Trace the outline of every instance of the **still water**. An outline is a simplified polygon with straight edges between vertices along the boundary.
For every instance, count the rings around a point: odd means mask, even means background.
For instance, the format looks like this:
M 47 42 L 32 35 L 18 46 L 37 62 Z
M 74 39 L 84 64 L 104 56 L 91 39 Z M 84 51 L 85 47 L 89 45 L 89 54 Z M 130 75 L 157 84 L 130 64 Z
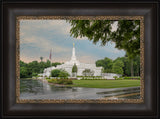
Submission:
M 109 97 L 113 97 L 117 96 L 118 99 L 139 99 L 140 97 L 139 93 L 140 91 L 140 87 L 119 88 L 105 89 L 93 88 L 75 87 L 57 87 L 55 86 L 39 80 L 31 79 L 21 79 L 20 82 L 20 98 L 23 99 L 99 99 Z M 126 95 L 124 96 L 118 96 L 120 95 Z

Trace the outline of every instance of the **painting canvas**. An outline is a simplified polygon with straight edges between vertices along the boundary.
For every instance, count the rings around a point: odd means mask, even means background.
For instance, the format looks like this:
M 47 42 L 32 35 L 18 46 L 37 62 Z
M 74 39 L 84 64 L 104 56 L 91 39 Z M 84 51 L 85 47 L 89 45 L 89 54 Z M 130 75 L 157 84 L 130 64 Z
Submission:
M 70 102 L 100 102 L 104 103 L 111 102 L 126 102 L 139 103 L 143 102 L 144 85 L 143 82 L 143 63 L 144 61 L 143 56 L 144 51 L 143 42 L 144 42 L 143 35 L 143 17 L 139 16 L 75 16 L 77 17 L 71 16 L 43 16 L 39 17 L 33 16 L 19 16 L 17 19 L 17 48 L 18 46 L 17 54 L 17 64 L 19 67 L 17 70 L 17 78 L 16 84 L 17 102 L 25 103 L 26 102 L 49 102 L 53 103 Z

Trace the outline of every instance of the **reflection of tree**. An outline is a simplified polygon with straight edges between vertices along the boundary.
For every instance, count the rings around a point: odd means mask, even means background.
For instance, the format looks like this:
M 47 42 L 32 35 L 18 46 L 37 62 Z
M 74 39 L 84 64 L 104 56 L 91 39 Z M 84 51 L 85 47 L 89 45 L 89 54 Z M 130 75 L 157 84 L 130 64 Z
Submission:
M 32 93 L 36 94 L 42 92 L 43 90 L 43 84 L 41 83 L 39 82 L 41 81 L 29 79 L 21 79 L 20 82 L 20 92 L 23 93 Z

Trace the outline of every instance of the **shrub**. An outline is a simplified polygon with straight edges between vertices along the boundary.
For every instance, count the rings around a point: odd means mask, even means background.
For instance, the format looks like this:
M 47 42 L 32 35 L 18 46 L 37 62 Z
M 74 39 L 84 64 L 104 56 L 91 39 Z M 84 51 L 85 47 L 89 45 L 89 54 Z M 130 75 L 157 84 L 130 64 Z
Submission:
M 50 77 L 46 77 L 46 79 L 50 79 Z
M 56 83 L 59 84 L 66 84 L 64 85 L 69 84 L 73 84 L 72 80 L 70 79 L 58 79 Z
M 61 71 L 62 70 L 56 69 L 55 69 L 51 71 L 51 77 L 58 77 Z
M 48 82 L 51 83 L 56 83 L 58 81 L 55 79 L 48 79 Z
M 71 79 L 66 79 L 68 80 L 65 80 L 64 84 L 73 84 L 73 83 Z
M 80 80 L 106 80 L 108 79 L 99 78 L 95 78 L 91 79 L 87 78 L 83 78 Z
M 69 75 L 69 73 L 64 70 L 55 69 L 51 71 L 51 77 L 56 77 L 67 78 Z
M 123 80 L 123 78 L 118 78 L 115 80 Z
M 32 76 L 37 77 L 38 75 L 38 73 L 34 73 L 33 71 Z
M 61 70 L 59 74 L 59 77 L 66 78 L 70 75 L 69 74 L 67 71 L 63 70 Z
M 124 77 L 124 79 L 138 79 L 139 81 L 140 77 Z
M 57 79 L 51 79 L 52 83 L 57 83 Z
M 119 77 L 115 76 L 114 76 L 112 77 L 116 79 L 115 80 Z
M 56 83 L 59 84 L 64 84 L 64 79 L 58 79 Z

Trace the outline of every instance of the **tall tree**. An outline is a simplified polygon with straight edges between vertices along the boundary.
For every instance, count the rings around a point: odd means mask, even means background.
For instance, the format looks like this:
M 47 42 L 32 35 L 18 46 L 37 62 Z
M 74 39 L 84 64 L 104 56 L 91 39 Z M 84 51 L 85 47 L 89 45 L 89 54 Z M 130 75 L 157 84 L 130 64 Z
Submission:
M 134 75 L 136 76 L 140 76 L 140 56 L 136 56 L 133 61 L 134 69 Z
M 124 71 L 123 72 L 124 63 L 122 61 L 118 60 L 114 62 L 112 69 L 114 73 L 123 75 Z
M 26 67 L 20 67 L 20 78 L 28 78 L 28 72 Z
M 112 32 L 112 38 L 115 43 L 116 41 L 116 45 L 115 47 L 119 49 L 123 49 L 125 50 L 127 55 L 130 60 L 131 70 L 131 76 L 134 76 L 134 68 L 133 61 L 135 57 L 140 55 L 140 21 L 138 20 L 133 21 L 125 20 L 122 20 L 118 21 L 118 27 L 116 31 Z
M 132 60 L 138 55 L 140 55 L 140 21 L 138 20 L 121 20 L 117 21 L 105 20 L 68 20 L 72 27 L 70 31 L 71 35 L 74 37 L 86 37 L 95 44 L 99 41 L 101 41 L 101 45 L 104 46 L 107 42 L 112 41 L 110 42 L 115 42 L 116 45 L 115 46 L 116 48 L 125 50 L 129 57 L 131 61 L 131 75 L 133 75 L 133 64 Z M 117 27 L 118 25 L 117 30 L 113 31 L 111 25 L 116 22 L 118 22 Z
M 51 62 L 52 61 L 48 60 L 47 61 L 45 64 L 45 68 L 50 67 L 51 66 Z
M 105 57 L 104 59 L 98 60 L 96 61 L 96 65 L 97 67 L 102 66 L 104 68 L 103 72 L 106 73 L 112 73 L 112 68 L 113 62 L 112 64 L 113 61 L 109 58 Z
M 72 68 L 72 77 L 76 77 L 77 75 L 77 73 L 78 69 L 76 64 L 74 64 Z
M 72 68 L 72 73 L 77 73 L 78 69 L 76 64 L 74 64 Z
M 40 72 L 40 69 L 38 61 L 33 61 L 29 63 L 28 64 L 28 68 L 32 73 L 36 73 Z
M 43 57 L 41 55 L 40 59 L 42 63 L 43 60 Z
M 26 67 L 27 65 L 28 64 L 20 60 L 20 67 Z

